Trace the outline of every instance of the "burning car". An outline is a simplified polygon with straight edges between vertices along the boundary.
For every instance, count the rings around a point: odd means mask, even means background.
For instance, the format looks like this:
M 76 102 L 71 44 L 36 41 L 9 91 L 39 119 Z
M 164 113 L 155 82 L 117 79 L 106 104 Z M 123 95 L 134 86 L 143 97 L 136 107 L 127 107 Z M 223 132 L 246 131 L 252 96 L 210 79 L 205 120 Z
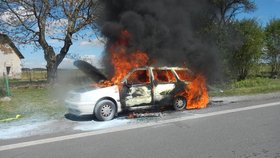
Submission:
M 194 92 L 197 93 L 195 98 L 189 93 L 190 89 L 187 87 L 191 86 L 192 81 L 195 81 L 195 77 L 189 69 L 176 67 L 141 67 L 132 69 L 122 80 L 118 85 L 114 84 L 109 85 L 104 81 L 98 84 L 95 84 L 89 87 L 71 91 L 65 101 L 66 106 L 70 114 L 79 116 L 84 115 L 89 115 L 93 114 L 98 120 L 105 121 L 113 119 L 117 114 L 124 110 L 131 110 L 156 107 L 166 105 L 172 105 L 175 110 L 182 110 L 189 106 L 188 102 L 192 102 L 194 98 L 197 102 L 197 96 L 201 101 L 201 97 L 205 93 L 200 90 Z M 94 71 L 99 81 L 106 78 L 96 70 L 91 68 L 86 64 L 81 62 L 84 68 L 85 66 L 87 71 Z M 204 108 L 208 102 L 208 95 L 207 100 L 203 100 Z

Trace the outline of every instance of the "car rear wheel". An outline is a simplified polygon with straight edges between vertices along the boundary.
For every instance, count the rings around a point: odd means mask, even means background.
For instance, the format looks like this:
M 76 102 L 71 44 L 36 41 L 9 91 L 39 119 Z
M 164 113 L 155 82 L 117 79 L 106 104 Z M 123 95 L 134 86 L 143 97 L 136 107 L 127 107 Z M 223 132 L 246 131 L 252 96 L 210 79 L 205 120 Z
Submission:
M 98 102 L 95 108 L 95 109 L 94 113 L 97 119 L 101 121 L 107 121 L 113 119 L 115 115 L 116 111 L 116 107 L 114 103 L 112 101 L 108 100 L 103 100 L 99 102 Z
M 180 111 L 185 109 L 186 107 L 186 103 L 187 103 L 185 98 L 180 96 L 179 97 L 175 97 L 173 102 L 173 106 L 175 110 Z

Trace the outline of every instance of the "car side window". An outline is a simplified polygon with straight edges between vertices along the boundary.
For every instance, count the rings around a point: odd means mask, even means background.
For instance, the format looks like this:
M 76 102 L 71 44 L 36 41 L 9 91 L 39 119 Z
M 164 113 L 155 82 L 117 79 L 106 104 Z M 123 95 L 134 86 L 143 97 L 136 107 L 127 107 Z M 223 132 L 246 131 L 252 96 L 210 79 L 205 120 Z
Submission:
M 193 76 L 189 71 L 185 70 L 175 70 L 175 71 L 177 74 L 180 80 L 185 81 L 191 81 L 193 77 Z
M 135 71 L 131 74 L 130 75 L 127 80 L 128 83 L 131 84 L 142 84 L 149 83 L 150 81 L 150 79 L 149 74 L 147 70 L 137 70 Z
M 163 83 L 176 82 L 176 78 L 172 72 L 171 70 L 159 70 L 155 69 L 154 68 L 153 73 L 155 80 L 156 81 L 159 83 Z

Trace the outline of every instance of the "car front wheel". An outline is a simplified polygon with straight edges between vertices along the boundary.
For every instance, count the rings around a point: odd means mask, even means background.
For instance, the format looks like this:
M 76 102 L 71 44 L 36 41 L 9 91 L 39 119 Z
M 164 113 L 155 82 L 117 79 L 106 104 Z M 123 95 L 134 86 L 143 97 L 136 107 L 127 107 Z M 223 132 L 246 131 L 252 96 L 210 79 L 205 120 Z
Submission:
M 116 111 L 116 107 L 114 103 L 112 101 L 108 100 L 103 100 L 99 102 L 98 102 L 95 108 L 95 109 L 94 113 L 97 119 L 101 121 L 107 121 L 113 119 L 115 115 Z
M 174 109 L 178 111 L 184 110 L 186 107 L 186 103 L 187 103 L 185 98 L 180 96 L 175 98 L 174 97 L 173 105 Z

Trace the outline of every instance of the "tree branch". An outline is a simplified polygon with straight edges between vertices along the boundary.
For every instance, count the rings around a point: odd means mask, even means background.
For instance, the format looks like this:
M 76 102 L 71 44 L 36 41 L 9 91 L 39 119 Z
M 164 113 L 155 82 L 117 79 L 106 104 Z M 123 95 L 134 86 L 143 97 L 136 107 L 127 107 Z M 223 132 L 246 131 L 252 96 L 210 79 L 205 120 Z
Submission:
M 33 30 L 24 23 L 24 22 L 19 16 L 11 7 L 9 3 L 5 1 L 6 4 L 8 8 L 13 14 L 14 15 L 15 15 L 18 20 L 19 20 L 21 25 L 28 31 L 35 33 L 36 31 Z

